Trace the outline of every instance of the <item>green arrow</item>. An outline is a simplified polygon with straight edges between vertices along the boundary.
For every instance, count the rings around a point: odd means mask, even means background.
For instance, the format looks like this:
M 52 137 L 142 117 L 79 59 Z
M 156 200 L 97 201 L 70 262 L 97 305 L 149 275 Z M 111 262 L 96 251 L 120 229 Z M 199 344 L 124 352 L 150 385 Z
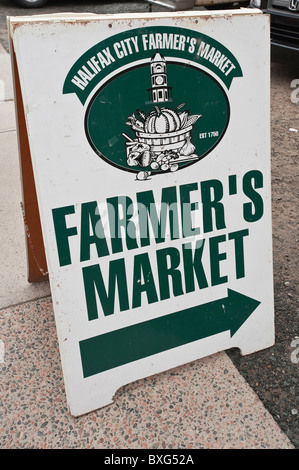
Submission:
M 229 289 L 227 297 L 183 310 L 124 328 L 83 340 L 79 341 L 84 378 L 167 350 L 229 330 L 232 337 L 257 307 L 261 302 Z

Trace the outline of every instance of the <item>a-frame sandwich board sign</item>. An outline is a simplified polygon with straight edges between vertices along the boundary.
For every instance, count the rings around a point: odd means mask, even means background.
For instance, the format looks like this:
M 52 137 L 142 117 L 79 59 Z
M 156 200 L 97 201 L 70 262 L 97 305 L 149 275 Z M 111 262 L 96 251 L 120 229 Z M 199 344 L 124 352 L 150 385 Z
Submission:
M 33 235 L 40 237 L 39 241 L 30 240 L 30 245 L 41 250 L 28 261 L 37 265 L 35 282 L 49 275 L 67 398 L 71 413 L 77 416 L 110 403 L 117 389 L 125 384 L 229 348 L 238 347 L 244 355 L 272 346 L 274 339 L 270 166 L 270 60 L 269 19 L 258 10 L 241 9 L 228 11 L 106 15 L 49 15 L 8 18 L 14 72 L 20 146 L 21 168 L 27 162 L 32 171 L 23 171 L 23 186 L 31 185 L 34 215 L 27 214 L 29 195 L 24 191 L 25 220 Z

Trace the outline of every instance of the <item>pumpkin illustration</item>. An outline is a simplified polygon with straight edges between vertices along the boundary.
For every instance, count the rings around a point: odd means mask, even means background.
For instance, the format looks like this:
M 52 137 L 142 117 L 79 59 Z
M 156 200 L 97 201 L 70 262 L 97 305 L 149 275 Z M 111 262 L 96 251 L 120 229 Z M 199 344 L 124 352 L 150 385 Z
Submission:
M 178 114 L 174 110 L 167 108 L 162 107 L 161 109 L 155 106 L 155 110 L 150 113 L 146 120 L 144 124 L 144 129 L 146 133 L 154 134 L 158 134 L 169 133 L 179 130 L 181 126 L 181 122 Z

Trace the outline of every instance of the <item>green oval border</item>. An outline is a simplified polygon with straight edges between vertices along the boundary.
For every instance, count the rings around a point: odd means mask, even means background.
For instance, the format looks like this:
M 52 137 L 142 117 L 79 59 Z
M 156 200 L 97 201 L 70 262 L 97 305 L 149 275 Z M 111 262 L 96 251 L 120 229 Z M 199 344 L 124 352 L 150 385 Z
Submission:
M 95 100 L 102 90 L 110 83 L 118 77 L 130 71 L 139 67 L 142 67 L 146 64 L 139 64 L 126 69 L 115 75 L 106 81 L 96 92 L 91 99 L 87 107 L 84 119 L 84 127 L 86 136 L 89 143 L 91 147 L 98 156 L 107 163 L 116 168 L 121 170 L 136 174 L 140 172 L 140 168 L 136 169 L 132 168 L 126 168 L 113 162 L 108 158 L 101 153 L 101 152 L 94 144 L 89 133 L 88 126 L 88 119 L 90 110 Z M 196 160 L 192 162 L 189 162 L 180 167 L 178 171 L 188 167 L 197 163 L 207 156 L 220 142 L 224 136 L 227 130 L 229 124 L 230 118 L 230 106 L 228 98 L 226 93 L 224 89 L 218 81 L 213 77 L 205 71 L 198 67 L 192 64 L 187 64 L 183 63 L 184 67 L 189 67 L 199 71 L 207 76 L 216 83 L 223 93 L 226 100 L 228 113 L 227 120 L 225 127 L 221 135 L 214 145 Z M 165 174 L 169 173 L 162 170 L 151 171 L 151 177 L 160 174 Z M 168 60 L 166 63 L 179 65 L 177 61 Z

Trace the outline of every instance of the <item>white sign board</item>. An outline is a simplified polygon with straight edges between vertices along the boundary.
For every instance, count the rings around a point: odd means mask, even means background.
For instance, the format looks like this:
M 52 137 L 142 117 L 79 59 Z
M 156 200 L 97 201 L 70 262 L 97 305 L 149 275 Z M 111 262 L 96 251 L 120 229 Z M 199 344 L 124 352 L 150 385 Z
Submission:
M 237 347 L 246 354 L 271 346 L 274 340 L 270 174 L 269 19 L 257 10 L 241 9 L 224 12 L 190 12 L 108 16 L 84 15 L 58 15 L 9 18 L 11 41 L 21 85 L 48 267 L 68 402 L 72 414 L 76 416 L 111 403 L 114 394 L 120 386 L 222 350 Z

